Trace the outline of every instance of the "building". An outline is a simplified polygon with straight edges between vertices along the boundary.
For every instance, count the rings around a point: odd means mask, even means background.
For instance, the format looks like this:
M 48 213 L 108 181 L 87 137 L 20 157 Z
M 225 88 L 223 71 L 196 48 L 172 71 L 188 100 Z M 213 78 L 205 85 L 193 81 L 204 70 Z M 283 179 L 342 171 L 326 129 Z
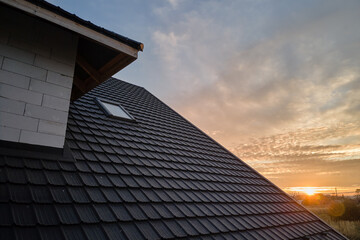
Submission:
M 0 210 L 0 239 L 229 239 L 347 239 L 295 202 L 281 190 L 163 103 L 143 88 L 110 77 L 137 58 L 137 53 L 143 49 L 142 44 L 96 26 L 44 1 L 34 0 L 1 0 L 0 11 Z

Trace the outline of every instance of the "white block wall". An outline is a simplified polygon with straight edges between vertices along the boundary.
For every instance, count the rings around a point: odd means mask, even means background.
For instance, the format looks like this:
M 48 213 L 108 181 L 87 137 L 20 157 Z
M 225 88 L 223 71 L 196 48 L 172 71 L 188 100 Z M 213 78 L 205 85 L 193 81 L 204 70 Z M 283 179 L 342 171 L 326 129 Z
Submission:
M 62 148 L 64 144 L 74 70 L 78 38 L 76 34 L 50 24 L 9 8 L 0 7 L 0 140 L 18 142 Z

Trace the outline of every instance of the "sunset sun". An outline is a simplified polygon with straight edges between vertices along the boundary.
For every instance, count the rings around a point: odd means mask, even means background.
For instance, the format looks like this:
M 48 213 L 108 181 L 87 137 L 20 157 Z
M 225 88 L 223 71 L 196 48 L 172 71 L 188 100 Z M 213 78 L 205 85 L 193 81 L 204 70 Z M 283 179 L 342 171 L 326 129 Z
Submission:
M 309 188 L 305 189 L 304 188 L 304 192 L 308 195 L 310 195 L 308 196 L 314 195 L 315 191 L 315 189 Z

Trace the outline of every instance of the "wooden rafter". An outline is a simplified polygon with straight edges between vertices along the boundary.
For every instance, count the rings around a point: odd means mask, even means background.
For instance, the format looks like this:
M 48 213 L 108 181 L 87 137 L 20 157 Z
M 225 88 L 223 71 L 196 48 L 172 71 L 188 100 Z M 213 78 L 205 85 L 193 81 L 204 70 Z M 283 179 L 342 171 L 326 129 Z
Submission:
M 122 67 L 120 66 L 125 66 L 129 63 L 135 60 L 135 58 L 130 58 L 127 56 L 123 54 L 118 54 L 98 70 L 98 74 L 102 77 L 99 78 L 102 80 L 100 83 L 112 76 L 115 73 Z M 90 80 L 93 78 L 89 73 L 90 77 L 83 81 L 86 86 L 90 85 L 92 81 Z
M 84 71 L 88 73 L 90 77 L 94 79 L 97 83 L 101 83 L 102 81 L 101 74 L 85 60 L 85 58 L 78 54 L 77 57 L 76 62 Z

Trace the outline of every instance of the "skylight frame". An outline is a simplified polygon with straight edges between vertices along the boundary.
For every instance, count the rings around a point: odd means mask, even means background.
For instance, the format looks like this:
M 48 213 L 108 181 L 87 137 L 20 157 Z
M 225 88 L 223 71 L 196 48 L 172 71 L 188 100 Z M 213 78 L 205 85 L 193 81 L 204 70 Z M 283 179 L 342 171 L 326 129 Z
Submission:
M 101 98 L 96 97 L 95 99 L 96 103 L 100 106 L 101 110 L 105 113 L 107 117 L 110 117 L 115 119 L 119 119 L 132 122 L 136 122 L 135 118 L 127 111 L 126 111 L 124 107 L 123 108 L 119 102 L 117 102 Z M 127 117 L 120 116 L 115 114 L 108 109 L 105 104 L 115 105 L 117 107 L 124 113 Z

